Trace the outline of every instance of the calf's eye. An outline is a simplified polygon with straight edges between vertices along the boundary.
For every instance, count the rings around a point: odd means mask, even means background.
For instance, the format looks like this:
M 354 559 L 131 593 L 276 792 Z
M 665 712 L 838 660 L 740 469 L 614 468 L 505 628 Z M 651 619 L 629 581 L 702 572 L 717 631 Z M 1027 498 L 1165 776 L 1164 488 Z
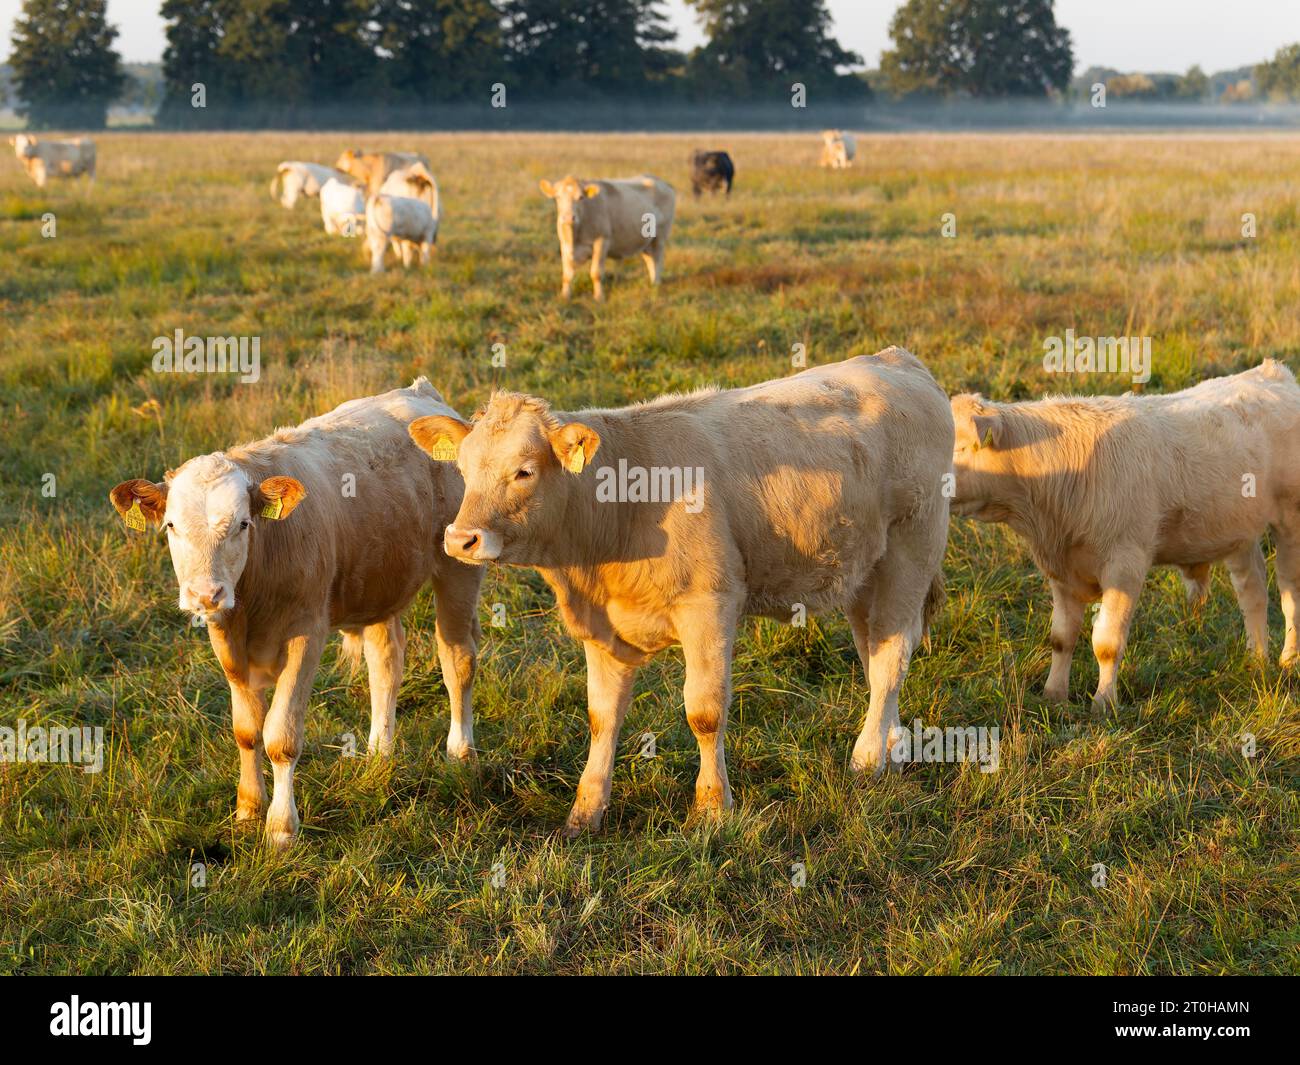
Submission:
M 249 519 L 245 519 L 241 521 L 239 528 L 241 531 L 247 530 L 250 524 Z
M 529 479 L 532 475 L 532 471 L 526 468 L 522 468 L 517 471 L 515 478 L 517 480 Z

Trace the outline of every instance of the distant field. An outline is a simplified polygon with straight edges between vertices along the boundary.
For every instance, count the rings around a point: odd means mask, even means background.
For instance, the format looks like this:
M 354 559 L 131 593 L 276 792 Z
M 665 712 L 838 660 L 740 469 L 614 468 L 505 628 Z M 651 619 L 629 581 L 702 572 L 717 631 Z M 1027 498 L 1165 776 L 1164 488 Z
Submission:
M 448 717 L 426 594 L 414 605 L 393 764 L 341 757 L 344 733 L 366 737 L 369 705 L 329 650 L 313 700 L 297 787 L 303 842 L 289 855 L 271 855 L 233 825 L 237 761 L 225 685 L 203 634 L 175 610 L 175 581 L 162 539 L 128 537 L 105 499 L 108 488 L 425 374 L 465 413 L 499 386 L 542 394 L 560 408 L 621 403 L 706 384 L 742 385 L 790 373 L 793 344 L 815 365 L 901 343 L 922 357 L 948 392 L 974 389 L 998 399 L 1129 389 L 1127 377 L 1057 378 L 1043 372 L 1043 339 L 1064 333 L 1153 337 L 1152 390 L 1172 390 L 1275 357 L 1300 370 L 1300 136 L 884 136 L 859 139 L 859 165 L 846 173 L 818 171 L 816 136 L 100 135 L 100 183 L 35 190 L 9 153 L 0 165 L 0 725 L 103 725 L 111 748 L 99 775 L 55 765 L 0 765 L 0 972 L 290 973 L 511 972 L 1300 973 L 1300 677 L 1251 666 L 1226 573 L 1199 616 L 1188 613 L 1174 573 L 1150 578 L 1121 675 L 1119 710 L 1094 716 L 1087 703 L 1097 668 L 1081 639 L 1068 709 L 1043 703 L 1051 599 L 1025 551 L 1002 529 L 954 521 L 947 565 L 949 600 L 902 693 L 903 723 L 1001 727 L 1001 768 L 930 764 L 863 787 L 849 779 L 847 757 L 868 701 L 846 622 L 826 617 L 800 629 L 764 621 L 743 625 L 728 743 L 736 813 L 721 826 L 688 823 L 697 753 L 681 707 L 681 656 L 669 652 L 640 673 L 603 833 L 569 844 L 556 837 L 587 754 L 582 648 L 563 633 L 546 586 L 530 571 L 492 571 L 482 602 L 505 604 L 507 626 L 486 629 L 476 701 L 478 764 L 451 768 L 441 758 Z M 316 200 L 286 213 L 266 191 L 279 159 L 332 160 L 348 146 L 420 149 L 432 157 L 445 221 L 431 269 L 367 276 L 360 243 L 322 234 Z M 647 172 L 673 182 L 681 195 L 661 292 L 650 292 L 639 261 L 613 265 L 601 306 L 581 273 L 573 303 L 561 305 L 553 209 L 537 179 Z M 152 340 L 181 328 L 188 334 L 261 336 L 261 382 L 152 373 Z M 692 146 L 729 148 L 738 166 L 734 196 L 691 202 L 685 161 Z M 639 757 L 644 732 L 656 733 L 657 758 Z M 1282 619 L 1271 587 L 1274 657 Z M 1258 237 L 1242 238 L 1244 213 L 1257 216 Z M 1242 757 L 1241 734 L 1256 736 L 1256 757 Z M 192 862 L 206 865 L 206 887 L 192 885 Z

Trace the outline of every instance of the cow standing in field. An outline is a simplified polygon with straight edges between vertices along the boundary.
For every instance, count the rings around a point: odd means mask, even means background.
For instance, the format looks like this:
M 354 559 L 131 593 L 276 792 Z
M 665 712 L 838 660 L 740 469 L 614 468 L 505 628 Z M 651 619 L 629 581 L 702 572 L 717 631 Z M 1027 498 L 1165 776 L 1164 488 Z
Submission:
M 1024 538 L 1053 591 L 1052 663 L 1044 694 L 1052 701 L 1066 701 L 1073 648 L 1080 632 L 1086 602 L 1102 602 L 1091 633 L 1100 673 L 1094 701 L 1099 706 L 1116 701 L 1116 678 L 1144 578 L 1153 565 L 1174 565 L 1182 571 L 1190 600 L 1198 606 L 1208 592 L 1211 564 L 1226 562 L 1245 622 L 1249 646 L 1259 656 L 1267 656 L 1267 575 L 1259 538 L 1271 528 L 1277 545 L 1276 568 L 1286 626 L 1281 662 L 1288 666 L 1297 656 L 1296 613 L 1300 579 L 1300 391 L 1287 367 L 1268 359 L 1257 368 L 1165 396 L 1058 398 L 1015 404 L 991 403 L 973 394 L 951 400 L 956 427 L 954 513 L 1007 524 Z
M 92 139 L 85 138 L 63 141 L 41 140 L 31 134 L 20 134 L 8 140 L 14 148 L 16 156 L 38 188 L 44 188 L 49 177 L 69 178 L 86 175 L 89 184 L 93 186 L 96 170 L 96 146 Z
M 428 170 L 431 166 L 429 159 L 421 153 L 405 152 L 369 152 L 362 150 L 350 149 L 343 152 L 335 163 L 336 168 L 352 176 L 365 186 L 369 197 L 379 194 L 387 177 L 395 171 L 419 162 Z
M 365 224 L 367 249 L 370 255 L 371 273 L 383 273 L 385 252 L 390 244 L 401 259 L 404 267 L 411 267 L 418 253 L 420 265 L 428 265 L 436 241 L 439 221 L 427 200 L 384 194 L 368 198 L 366 202 Z
M 696 788 L 696 809 L 717 813 L 732 806 L 724 749 L 733 648 L 740 617 L 759 614 L 787 621 L 804 612 L 845 611 L 870 685 L 870 707 L 851 757 L 854 770 L 881 770 L 899 733 L 898 694 L 913 650 L 943 596 L 941 570 L 949 519 L 943 478 L 951 468 L 953 430 L 947 398 L 919 360 L 900 348 L 893 348 L 748 388 L 677 395 L 622 409 L 559 413 L 535 397 L 497 392 L 471 426 L 450 415 L 413 421 L 410 435 L 436 459 L 453 455 L 467 486 L 460 510 L 444 536 L 447 554 L 466 562 L 536 567 L 553 590 L 566 628 L 585 645 L 592 748 L 566 828 L 570 835 L 599 826 L 608 804 L 617 742 L 638 667 L 668 645 L 681 643 L 686 664 L 685 710 L 702 758 Z
M 820 166 L 835 169 L 844 169 L 850 167 L 856 155 L 856 138 L 851 134 L 838 130 L 827 130 L 822 133 L 823 145 Z
M 727 152 L 695 150 L 691 157 L 691 179 L 693 195 L 698 198 L 703 190 L 715 192 L 724 189 L 728 197 L 731 191 L 735 172 L 733 161 Z
M 331 412 L 248 445 L 191 459 L 159 483 L 137 478 L 115 486 L 109 498 L 128 526 L 143 531 L 149 521 L 165 529 L 180 591 L 179 608 L 206 619 L 209 637 L 230 687 L 235 738 L 240 752 L 237 819 L 255 819 L 267 804 L 261 764 L 264 750 L 273 765 L 274 792 L 266 818 L 267 840 L 280 849 L 291 844 L 300 826 L 292 786 L 304 739 L 304 717 L 323 648 L 332 630 L 343 630 L 345 651 L 355 664 L 363 654 L 368 668 L 371 705 L 370 753 L 386 757 L 391 751 L 406 642 L 400 615 L 425 583 L 432 581 L 437 606 L 436 641 L 452 715 L 446 750 L 451 758 L 468 758 L 473 744 L 471 693 L 479 628 L 476 613 L 480 574 L 447 558 L 440 546 L 445 526 L 458 508 L 464 484 L 452 464 L 431 464 L 411 443 L 407 426 L 418 418 L 455 415 L 424 377 L 407 388 L 345 403 Z M 273 686 L 269 708 L 264 693 Z
M 270 196 L 287 209 L 292 209 L 300 198 L 318 196 L 325 185 L 331 180 L 344 184 L 350 183 L 348 175 L 339 170 L 319 164 L 297 161 L 287 161 L 279 164 L 277 171 L 270 184 Z
M 612 180 L 586 180 L 570 176 L 555 184 L 543 179 L 540 183 L 542 193 L 556 202 L 557 227 L 562 259 L 562 298 L 570 299 L 575 265 L 589 259 L 595 300 L 603 299 L 603 271 L 606 258 L 620 259 L 640 254 L 646 265 L 652 287 L 661 281 L 664 254 L 675 214 L 675 192 L 669 184 L 646 174 L 637 178 Z

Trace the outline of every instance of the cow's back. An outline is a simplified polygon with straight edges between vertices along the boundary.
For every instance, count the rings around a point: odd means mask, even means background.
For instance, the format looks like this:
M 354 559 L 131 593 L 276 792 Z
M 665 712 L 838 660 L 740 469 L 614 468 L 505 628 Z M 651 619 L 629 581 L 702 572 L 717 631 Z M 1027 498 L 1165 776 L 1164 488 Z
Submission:
M 636 178 L 600 180 L 603 218 L 609 241 L 608 254 L 616 258 L 637 254 L 648 247 L 655 234 L 666 235 L 672 224 L 675 212 L 675 191 L 665 182 L 648 174 Z M 654 217 L 654 230 L 648 238 L 645 232 L 647 214 Z M 584 233 L 582 243 L 590 243 L 590 236 Z

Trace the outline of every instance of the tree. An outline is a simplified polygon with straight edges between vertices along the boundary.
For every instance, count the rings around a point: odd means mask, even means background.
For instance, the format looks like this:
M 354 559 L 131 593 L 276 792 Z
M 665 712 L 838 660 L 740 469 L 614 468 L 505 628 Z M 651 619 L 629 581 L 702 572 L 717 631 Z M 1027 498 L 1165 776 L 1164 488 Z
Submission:
M 500 14 L 492 0 L 376 0 L 370 19 L 372 47 L 385 58 L 381 65 L 390 100 L 412 102 L 487 99 L 490 86 L 502 74 Z
M 870 93 L 865 80 L 840 73 L 840 68 L 862 64 L 861 56 L 842 47 L 832 35 L 832 18 L 823 0 L 687 0 L 699 13 L 709 40 L 692 58 L 691 73 L 703 91 L 713 96 L 720 89 L 739 96 L 753 95 L 765 86 L 779 87 L 787 95 L 794 81 L 843 95 L 864 95 Z
M 882 56 L 882 71 L 892 91 L 900 95 L 913 92 L 982 97 L 1013 96 L 1044 96 L 1067 89 L 1073 67 L 1073 55 L 1069 32 L 1055 23 L 1054 0 L 907 0 L 895 15 L 889 28 L 895 47 Z
M 1300 99 L 1300 42 L 1279 49 L 1272 60 L 1259 64 L 1254 71 L 1258 94 L 1266 98 L 1280 100 Z
M 109 105 L 125 87 L 126 79 L 119 54 L 112 48 L 119 31 L 106 22 L 106 0 L 26 0 L 12 30 L 10 62 L 16 94 L 21 102 L 19 110 L 32 128 L 103 128 Z
M 504 38 L 512 85 L 548 94 L 581 92 L 583 88 L 608 96 L 645 92 L 648 83 L 659 82 L 682 57 L 668 46 L 676 37 L 660 0 L 503 0 Z
M 1193 65 L 1176 82 L 1175 93 L 1179 98 L 1195 100 L 1204 99 L 1208 93 L 1210 83 L 1208 78 L 1199 65 Z

